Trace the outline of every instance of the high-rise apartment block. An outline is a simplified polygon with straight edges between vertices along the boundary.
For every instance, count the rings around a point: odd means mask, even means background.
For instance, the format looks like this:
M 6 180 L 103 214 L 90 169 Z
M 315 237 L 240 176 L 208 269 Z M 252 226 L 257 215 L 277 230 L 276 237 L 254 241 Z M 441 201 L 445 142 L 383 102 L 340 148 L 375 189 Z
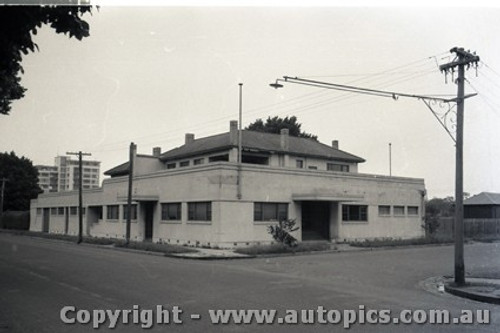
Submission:
M 79 164 L 78 160 L 74 160 L 67 156 L 57 156 L 55 159 L 55 166 L 36 165 L 39 172 L 39 185 L 44 192 L 56 192 L 77 190 L 79 185 Z M 99 187 L 100 169 L 100 161 L 94 161 L 82 160 L 82 183 L 83 189 L 89 189 Z

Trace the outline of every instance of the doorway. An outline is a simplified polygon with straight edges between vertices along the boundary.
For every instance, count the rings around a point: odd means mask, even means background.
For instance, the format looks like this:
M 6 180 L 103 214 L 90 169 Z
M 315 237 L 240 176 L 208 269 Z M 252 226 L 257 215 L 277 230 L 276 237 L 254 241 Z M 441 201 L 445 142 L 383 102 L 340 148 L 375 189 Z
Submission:
M 153 235 L 153 229 L 154 213 L 156 205 L 156 203 L 154 202 L 145 202 L 143 203 L 144 215 L 145 228 L 144 231 L 144 240 L 147 241 L 152 241 Z
M 330 202 L 312 201 L 302 201 L 302 240 L 330 240 Z
M 43 208 L 42 227 L 42 232 L 48 233 L 49 232 L 50 214 L 50 208 Z

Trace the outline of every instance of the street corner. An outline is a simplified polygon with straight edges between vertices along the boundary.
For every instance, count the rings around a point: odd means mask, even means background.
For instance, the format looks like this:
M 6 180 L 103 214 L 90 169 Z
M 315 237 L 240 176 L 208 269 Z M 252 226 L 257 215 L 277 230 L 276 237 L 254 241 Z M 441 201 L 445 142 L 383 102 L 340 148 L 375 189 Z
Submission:
M 444 286 L 445 291 L 453 295 L 485 303 L 500 304 L 500 279 L 491 278 L 467 277 L 465 285 L 457 285 L 452 278 L 445 279 Z

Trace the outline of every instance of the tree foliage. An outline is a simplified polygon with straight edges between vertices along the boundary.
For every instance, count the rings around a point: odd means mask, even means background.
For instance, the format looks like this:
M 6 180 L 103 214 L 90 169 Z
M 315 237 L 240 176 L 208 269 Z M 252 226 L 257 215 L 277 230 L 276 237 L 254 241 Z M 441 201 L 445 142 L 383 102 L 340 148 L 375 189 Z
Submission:
M 0 179 L 4 178 L 6 179 L 4 193 L 4 203 L 3 207 L 4 211 L 12 210 L 17 211 L 29 210 L 30 206 L 30 200 L 35 198 L 42 192 L 38 184 L 38 170 L 35 168 L 30 160 L 24 157 L 19 157 L 13 152 L 9 153 L 0 153 Z
M 38 30 L 43 25 L 48 25 L 58 33 L 63 33 L 80 40 L 89 35 L 89 24 L 80 18 L 84 13 L 91 12 L 91 6 L 0 6 L 0 114 L 8 115 L 11 110 L 11 101 L 23 98 L 26 90 L 21 84 L 21 80 L 20 75 L 24 73 L 23 67 L 21 66 L 22 56 L 38 50 L 38 45 L 33 42 L 32 36 L 37 34 Z
M 289 130 L 289 135 L 298 137 L 307 138 L 317 141 L 317 136 L 309 133 L 303 132 L 301 129 L 301 124 L 297 122 L 297 118 L 294 116 L 282 118 L 276 116 L 272 118 L 268 117 L 265 123 L 262 119 L 258 119 L 245 128 L 248 130 L 262 132 L 279 134 L 281 130 L 285 128 Z

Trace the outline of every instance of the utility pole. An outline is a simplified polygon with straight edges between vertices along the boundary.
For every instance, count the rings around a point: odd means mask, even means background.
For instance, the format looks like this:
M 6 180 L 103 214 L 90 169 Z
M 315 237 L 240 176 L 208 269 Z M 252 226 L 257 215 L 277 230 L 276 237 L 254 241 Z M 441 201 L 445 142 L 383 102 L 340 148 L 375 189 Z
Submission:
M 127 209 L 128 214 L 126 221 L 126 244 L 128 247 L 130 240 L 131 219 L 132 207 L 132 200 L 133 184 L 134 162 L 135 157 L 136 153 L 136 146 L 133 142 L 130 144 L 129 155 L 129 171 L 128 186 Z
M 456 167 L 455 190 L 455 249 L 454 276 L 455 284 L 460 286 L 465 284 L 464 246 L 464 232 L 463 209 L 463 141 L 464 119 L 464 98 L 465 67 L 469 68 L 471 64 L 477 65 L 480 57 L 467 51 L 462 48 L 455 47 L 449 51 L 455 53 L 457 57 L 453 62 L 446 64 L 440 66 L 440 70 L 446 74 L 450 73 L 454 73 L 456 68 L 458 68 L 458 76 L 456 82 L 458 87 L 456 100 L 457 106 L 456 141 Z
M 0 226 L 3 227 L 3 222 L 1 221 L 3 214 L 4 196 L 5 186 L 5 182 L 6 182 L 9 180 L 5 178 L 1 178 L 0 180 L 2 183 L 0 194 Z
M 237 189 L 237 198 L 240 200 L 242 197 L 242 186 L 241 182 L 242 172 L 242 89 L 243 83 L 239 83 L 239 122 L 238 127 L 239 125 L 238 132 L 238 162 Z
M 389 143 L 389 176 L 392 176 L 392 143 Z
M 74 155 L 78 156 L 79 164 L 79 207 L 78 211 L 79 219 L 79 229 L 77 244 L 80 244 L 83 240 L 83 193 L 82 195 L 83 189 L 83 182 L 82 177 L 83 173 L 82 171 L 83 169 L 82 156 L 91 156 L 91 154 L 89 153 L 82 153 L 82 151 L 78 151 L 80 152 L 68 152 L 65 154 L 70 155 Z

